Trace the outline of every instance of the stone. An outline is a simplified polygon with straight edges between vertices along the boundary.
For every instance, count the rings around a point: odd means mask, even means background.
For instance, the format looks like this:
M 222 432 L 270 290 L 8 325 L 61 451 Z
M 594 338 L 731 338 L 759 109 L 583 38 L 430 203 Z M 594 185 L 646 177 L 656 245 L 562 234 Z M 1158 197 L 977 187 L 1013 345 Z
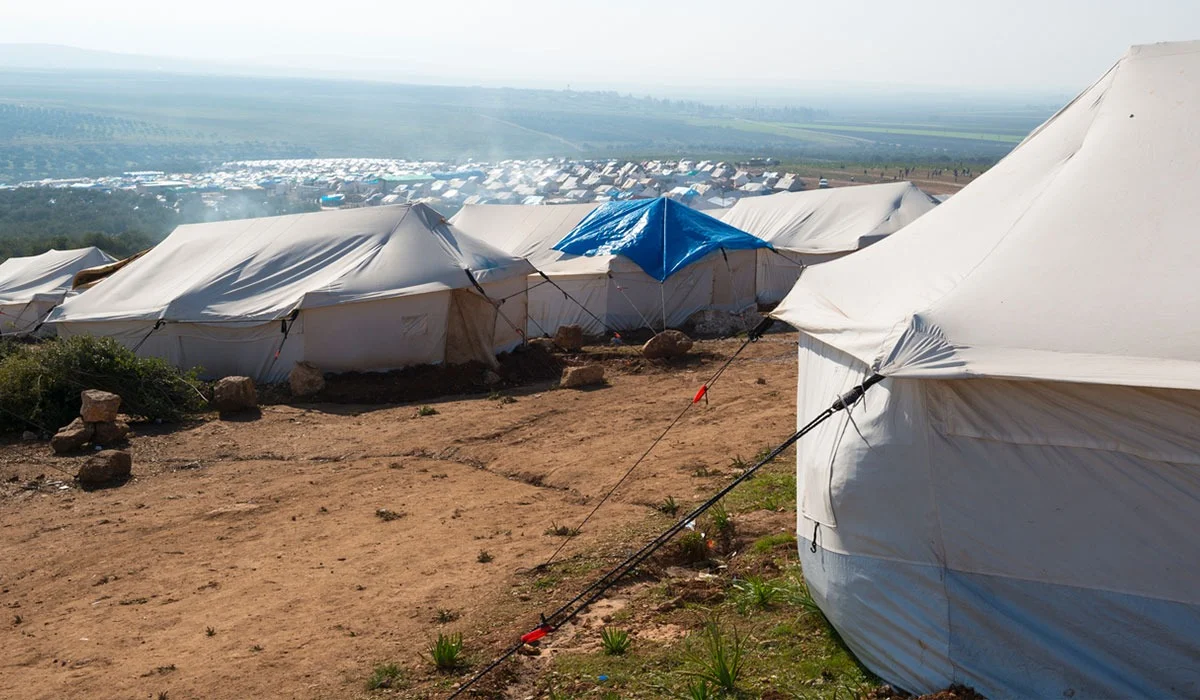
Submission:
M 38 438 L 38 434 L 32 431 L 27 430 L 22 433 L 21 437 L 22 441 L 36 441 Z
M 554 344 L 563 350 L 569 352 L 575 352 L 582 349 L 584 337 L 582 327 L 577 324 L 568 324 L 558 328 L 553 338 Z
M 60 429 L 50 440 L 51 447 L 56 454 L 63 454 L 76 451 L 92 440 L 94 433 L 94 426 L 81 418 L 77 418 L 69 424 Z
M 501 383 L 502 379 L 496 372 L 490 370 L 486 370 L 483 376 L 484 383 L 489 386 L 493 386 Z
M 306 361 L 296 362 L 289 376 L 289 386 L 293 396 L 309 396 L 317 393 L 324 389 L 325 383 L 323 372 L 313 364 Z
M 75 478 L 83 486 L 98 486 L 129 477 L 131 473 L 132 457 L 127 451 L 119 450 L 102 450 L 89 457 L 80 468 Z
M 81 406 L 80 415 L 85 422 L 92 423 L 116 420 L 120 408 L 121 398 L 115 394 L 98 390 L 84 390 L 81 394 Z
M 679 330 L 666 330 L 656 335 L 646 342 L 642 349 L 642 355 L 649 359 L 659 359 L 679 357 L 687 353 L 693 346 L 693 340 Z
M 578 367 L 569 367 L 564 369 L 560 383 L 561 388 L 576 388 L 604 383 L 604 366 L 599 364 L 592 364 Z
M 556 346 L 552 338 L 537 337 L 539 338 L 533 338 L 527 341 L 529 347 L 539 349 L 547 353 L 551 353 L 556 350 Z
M 92 424 L 94 431 L 91 441 L 95 444 L 106 445 L 120 442 L 125 440 L 129 434 L 130 430 L 128 423 L 123 420 L 119 420 L 108 422 L 101 422 Z
M 257 405 L 257 395 L 255 383 L 251 378 L 243 376 L 229 376 L 221 379 L 214 386 L 211 405 L 221 412 L 234 412 L 254 409 Z

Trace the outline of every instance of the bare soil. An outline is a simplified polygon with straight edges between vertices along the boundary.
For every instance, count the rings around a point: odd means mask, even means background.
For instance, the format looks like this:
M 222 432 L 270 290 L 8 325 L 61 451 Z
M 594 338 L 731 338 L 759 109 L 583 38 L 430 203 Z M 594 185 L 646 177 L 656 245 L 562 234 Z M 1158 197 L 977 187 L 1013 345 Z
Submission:
M 607 366 L 608 385 L 585 391 L 557 390 L 538 360 L 504 375 L 499 390 L 477 385 L 477 374 L 444 390 L 475 393 L 433 399 L 436 382 L 415 393 L 401 379 L 365 375 L 333 383 L 323 398 L 366 402 L 264 405 L 260 414 L 224 421 L 213 415 L 183 426 L 134 426 L 134 478 L 117 488 L 84 493 L 69 481 L 82 457 L 54 457 L 44 442 L 0 444 L 0 697 L 27 698 L 237 697 L 334 698 L 370 696 L 364 685 L 375 664 L 393 661 L 404 668 L 405 688 L 392 696 L 437 698 L 462 678 L 434 673 L 421 652 L 440 630 L 463 633 L 468 661 L 478 665 L 536 624 L 538 614 L 565 600 L 600 567 L 670 520 L 653 508 L 669 495 L 687 508 L 733 476 L 732 458 L 752 455 L 794 431 L 795 334 L 777 334 L 750 346 L 710 391 L 710 402 L 697 404 L 566 550 L 552 577 L 531 570 L 563 541 L 546 530 L 578 521 L 688 402 L 740 340 L 700 341 L 688 359 L 673 363 L 644 361 L 630 348 L 590 347 L 565 362 L 601 361 Z M 437 414 L 417 416 L 417 407 L 428 404 Z

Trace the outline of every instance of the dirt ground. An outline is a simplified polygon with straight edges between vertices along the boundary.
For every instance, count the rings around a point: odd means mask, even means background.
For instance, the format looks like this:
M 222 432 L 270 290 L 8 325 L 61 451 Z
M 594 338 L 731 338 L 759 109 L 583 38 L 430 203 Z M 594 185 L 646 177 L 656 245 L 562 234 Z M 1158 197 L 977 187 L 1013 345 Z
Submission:
M 117 488 L 84 493 L 68 478 L 83 457 L 54 457 L 45 443 L 0 444 L 0 674 L 0 698 L 215 698 L 238 697 L 333 698 L 368 696 L 364 683 L 375 663 L 396 662 L 416 681 L 412 696 L 437 696 L 450 682 L 433 678 L 420 654 L 440 629 L 462 632 L 469 658 L 478 664 L 536 624 L 537 614 L 572 596 L 575 584 L 663 521 L 653 507 L 669 495 L 685 506 L 702 499 L 733 475 L 732 458 L 750 456 L 794 431 L 795 334 L 776 334 L 749 347 L 710 392 L 710 404 L 697 404 L 562 555 L 576 577 L 554 588 L 533 590 L 531 569 L 563 541 L 545 531 L 553 525 L 575 524 L 684 406 L 740 340 L 700 341 L 690 359 L 676 364 L 650 363 L 608 348 L 590 348 L 606 366 L 609 385 L 585 391 L 557 390 L 549 380 L 506 391 L 387 405 L 287 404 L 264 406 L 260 416 L 224 421 L 215 416 L 180 426 L 134 426 L 134 479 Z M 418 406 L 428 404 L 437 414 L 417 416 Z

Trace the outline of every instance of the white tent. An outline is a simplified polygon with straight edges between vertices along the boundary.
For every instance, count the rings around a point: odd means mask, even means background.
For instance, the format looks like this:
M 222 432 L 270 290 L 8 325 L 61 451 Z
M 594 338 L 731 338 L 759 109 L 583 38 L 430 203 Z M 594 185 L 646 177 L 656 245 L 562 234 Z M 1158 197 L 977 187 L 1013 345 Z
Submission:
M 418 364 L 475 360 L 493 362 L 495 353 L 517 346 L 525 321 L 525 277 L 532 269 L 528 262 L 465 235 L 446 224 L 438 213 L 423 205 L 376 207 L 182 226 L 152 250 L 85 293 L 68 300 L 50 316 L 63 335 L 88 334 L 114 337 L 143 355 L 160 356 L 180 367 L 201 366 L 207 376 L 244 375 L 271 381 L 285 378 L 295 361 L 307 360 L 328 371 L 376 371 Z M 498 312 L 489 299 L 502 303 Z
M 37 256 L 10 258 L 0 264 L 0 335 L 25 335 L 34 331 L 52 308 L 61 303 L 70 291 L 73 277 L 79 270 L 115 261 L 112 257 L 95 247 L 61 251 L 52 250 Z
M 775 314 L 800 329 L 798 414 L 806 422 L 837 394 L 876 372 L 888 378 L 800 444 L 798 454 L 800 547 L 806 580 L 819 604 L 857 656 L 881 677 L 912 692 L 927 692 L 962 682 L 990 697 L 1200 697 L 1200 363 L 1199 270 L 1200 170 L 1200 42 L 1134 47 L 1102 78 L 1036 131 L 992 170 L 902 232 L 855 255 L 808 270 Z
M 787 193 L 740 199 L 721 220 L 770 242 L 776 250 L 762 249 L 757 254 L 757 300 L 764 304 L 779 302 L 791 289 L 804 267 L 838 258 L 883 239 L 933 209 L 938 202 L 908 181 Z
M 524 257 L 554 282 L 553 286 L 537 273 L 529 277 L 529 334 L 554 333 L 561 325 L 578 324 L 589 334 L 602 334 L 607 328 L 619 331 L 646 327 L 661 328 L 664 315 L 668 326 L 680 327 L 699 311 L 711 310 L 736 314 L 753 305 L 755 250 L 733 250 L 711 254 L 661 283 L 622 255 L 576 256 L 552 249 L 599 205 L 591 204 L 539 206 L 478 205 L 465 207 L 449 220 L 455 227 L 513 254 Z

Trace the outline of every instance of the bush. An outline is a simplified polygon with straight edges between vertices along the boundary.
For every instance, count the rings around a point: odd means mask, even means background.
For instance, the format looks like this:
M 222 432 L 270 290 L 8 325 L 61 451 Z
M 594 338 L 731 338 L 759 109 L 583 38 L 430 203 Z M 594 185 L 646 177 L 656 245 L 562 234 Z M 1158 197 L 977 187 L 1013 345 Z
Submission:
M 158 358 L 140 358 L 113 339 L 80 336 L 67 339 L 55 339 L 36 344 L 5 344 L 0 347 L 0 396 L 4 396 L 3 409 L 0 413 L 0 433 L 25 430 L 35 426 L 51 432 L 71 421 L 79 415 L 81 390 L 98 389 L 118 394 L 122 399 L 122 410 L 128 414 L 150 420 L 176 421 L 206 406 L 195 371 L 181 372 Z

